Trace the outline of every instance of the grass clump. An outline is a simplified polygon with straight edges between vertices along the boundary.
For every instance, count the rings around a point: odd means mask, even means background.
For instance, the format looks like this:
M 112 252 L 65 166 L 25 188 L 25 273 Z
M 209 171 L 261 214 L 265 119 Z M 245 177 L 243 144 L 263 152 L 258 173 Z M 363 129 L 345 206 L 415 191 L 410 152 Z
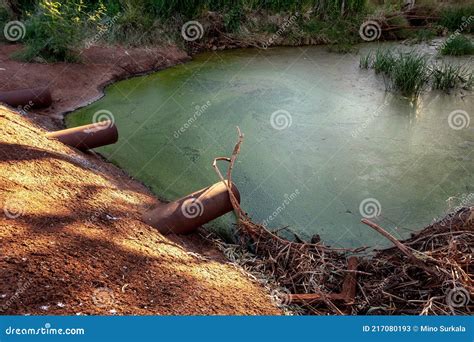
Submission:
M 431 29 L 419 29 L 421 30 L 416 30 L 414 33 L 414 41 L 417 42 L 424 42 L 429 41 L 436 37 L 436 32 Z
M 368 69 L 372 67 L 372 54 L 370 51 L 368 54 L 360 56 L 359 67 L 363 69 Z
M 410 53 L 400 53 L 397 57 L 393 59 L 393 64 L 391 65 L 388 73 L 389 75 L 391 87 L 398 91 L 405 96 L 417 96 L 423 89 L 429 80 L 429 74 L 427 58 L 424 54 L 421 54 L 412 52 Z
M 402 52 L 396 54 L 390 50 L 383 50 L 379 49 L 374 52 L 370 52 L 365 55 L 361 55 L 359 64 L 360 68 L 367 69 L 374 69 L 376 72 L 381 73 L 385 76 L 387 90 L 396 91 L 407 97 L 416 97 L 426 86 L 431 85 L 431 88 L 449 92 L 449 90 L 458 88 L 471 89 L 473 85 L 474 79 L 473 73 L 467 68 L 461 65 L 444 62 L 430 67 L 427 56 L 416 51 Z
M 389 74 L 395 62 L 395 59 L 393 54 L 391 50 L 381 49 L 377 49 L 374 56 L 371 67 L 375 70 L 376 73 L 382 73 Z
M 456 65 L 449 63 L 444 63 L 437 65 L 433 68 L 432 77 L 433 83 L 432 85 L 433 89 L 437 89 L 441 90 L 448 91 L 455 88 L 465 87 L 470 87 L 472 82 L 472 72 L 470 72 L 464 67 L 460 65 Z
M 414 51 L 396 54 L 390 50 L 386 50 L 378 49 L 372 57 L 372 52 L 360 58 L 360 68 L 370 68 L 374 69 L 376 73 L 383 73 L 387 78 L 387 89 L 397 91 L 403 95 L 409 97 L 417 96 L 421 92 L 428 82 L 430 76 L 427 57 L 423 54 L 418 53 Z
M 442 55 L 449 55 L 456 56 L 474 54 L 474 45 L 470 39 L 462 35 L 458 34 L 453 37 L 448 39 L 441 47 L 440 51 Z
M 441 26 L 445 27 L 451 31 L 462 30 L 465 32 L 470 33 L 474 32 L 474 20 L 471 18 L 474 14 L 474 4 L 466 4 L 468 5 L 449 6 L 443 7 L 441 11 L 439 23 Z

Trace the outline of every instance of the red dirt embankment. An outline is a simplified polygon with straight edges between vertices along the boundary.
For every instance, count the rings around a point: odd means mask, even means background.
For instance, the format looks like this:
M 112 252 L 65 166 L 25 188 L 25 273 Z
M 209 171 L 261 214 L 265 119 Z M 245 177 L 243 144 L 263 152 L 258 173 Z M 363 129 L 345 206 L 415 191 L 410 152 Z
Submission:
M 164 237 L 155 229 L 141 222 L 141 213 L 157 201 L 144 186 L 128 177 L 123 171 L 91 154 L 83 154 L 56 141 L 49 140 L 43 136 L 45 131 L 28 120 L 33 121 L 46 128 L 56 128 L 62 125 L 62 114 L 101 96 L 102 86 L 114 80 L 176 64 L 188 57 L 176 48 L 135 49 L 130 51 L 120 48 L 91 48 L 82 54 L 83 64 L 56 63 L 52 64 L 25 64 L 9 59 L 9 55 L 20 47 L 0 45 L 1 77 L 0 89 L 9 89 L 44 86 L 51 87 L 54 104 L 49 108 L 40 112 L 33 108 L 25 117 L 0 105 L 0 314 L 271 314 L 281 314 L 262 287 L 252 281 L 239 269 L 227 263 L 220 252 L 197 235 Z

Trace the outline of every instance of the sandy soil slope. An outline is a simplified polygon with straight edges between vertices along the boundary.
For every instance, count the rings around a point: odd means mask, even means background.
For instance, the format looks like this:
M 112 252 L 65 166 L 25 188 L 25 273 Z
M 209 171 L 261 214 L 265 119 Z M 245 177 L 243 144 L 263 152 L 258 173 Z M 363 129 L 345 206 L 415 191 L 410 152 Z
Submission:
M 140 212 L 157 201 L 147 189 L 114 166 L 99 159 L 94 155 L 81 153 L 56 141 L 49 140 L 42 135 L 46 132 L 18 114 L 0 106 L 0 314 L 227 314 L 280 314 L 279 310 L 273 305 L 267 293 L 239 270 L 226 262 L 218 251 L 197 235 L 181 237 L 166 237 L 140 221 Z

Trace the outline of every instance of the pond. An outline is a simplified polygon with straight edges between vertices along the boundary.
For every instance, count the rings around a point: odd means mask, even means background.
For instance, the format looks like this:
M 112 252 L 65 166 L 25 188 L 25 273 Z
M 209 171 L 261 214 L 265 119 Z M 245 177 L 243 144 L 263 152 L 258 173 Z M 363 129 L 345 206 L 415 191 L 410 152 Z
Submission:
M 468 122 L 473 113 L 474 103 L 472 94 L 452 95 L 436 92 L 425 92 L 415 103 L 385 91 L 384 79 L 358 67 L 359 55 L 328 53 L 324 47 L 296 47 L 262 50 L 252 49 L 205 53 L 197 56 L 191 62 L 151 74 L 122 81 L 107 87 L 103 98 L 67 116 L 67 126 L 75 126 L 90 123 L 95 113 L 112 113 L 121 135 L 117 144 L 97 149 L 101 154 L 147 185 L 161 198 L 172 200 L 219 181 L 210 164 L 216 156 L 229 156 L 237 139 L 236 126 L 246 135 L 234 172 L 234 180 L 242 195 L 242 206 L 256 222 L 264 222 L 271 229 L 288 226 L 303 239 L 309 239 L 317 233 L 326 244 L 341 247 L 370 246 L 381 247 L 391 244 L 359 221 L 363 216 L 370 217 L 399 238 L 404 238 L 444 214 L 451 207 L 472 199 L 474 180 L 474 122 Z M 233 221 L 232 213 L 210 224 L 211 229 L 229 232 Z

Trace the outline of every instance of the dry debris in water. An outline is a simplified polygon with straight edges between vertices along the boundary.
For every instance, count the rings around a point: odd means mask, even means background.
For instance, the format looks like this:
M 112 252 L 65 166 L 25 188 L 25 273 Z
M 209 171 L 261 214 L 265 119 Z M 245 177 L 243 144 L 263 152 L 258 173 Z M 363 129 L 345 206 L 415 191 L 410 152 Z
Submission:
M 250 272 L 265 275 L 268 284 L 274 288 L 276 283 L 285 290 L 278 291 L 281 305 L 297 304 L 297 311 L 313 314 L 333 314 L 438 315 L 471 314 L 473 307 L 471 300 L 474 290 L 472 262 L 474 249 L 474 207 L 464 207 L 427 227 L 406 240 L 399 241 L 378 225 L 368 220 L 361 221 L 394 243 L 395 247 L 354 256 L 365 249 L 339 249 L 326 246 L 322 243 L 310 243 L 299 241 L 290 241 L 269 230 L 265 226 L 252 222 L 251 218 L 244 212 L 228 186 L 231 200 L 238 220 L 237 225 L 240 247 L 233 247 L 231 253 L 234 260 L 238 259 L 237 255 L 244 256 L 237 262 Z M 232 173 L 244 136 L 238 128 L 238 141 L 230 158 L 222 157 L 214 159 L 213 166 L 220 179 L 228 184 L 232 182 Z M 225 161 L 229 163 L 225 179 L 217 166 L 217 161 Z M 247 250 L 251 250 L 254 256 L 250 254 Z

